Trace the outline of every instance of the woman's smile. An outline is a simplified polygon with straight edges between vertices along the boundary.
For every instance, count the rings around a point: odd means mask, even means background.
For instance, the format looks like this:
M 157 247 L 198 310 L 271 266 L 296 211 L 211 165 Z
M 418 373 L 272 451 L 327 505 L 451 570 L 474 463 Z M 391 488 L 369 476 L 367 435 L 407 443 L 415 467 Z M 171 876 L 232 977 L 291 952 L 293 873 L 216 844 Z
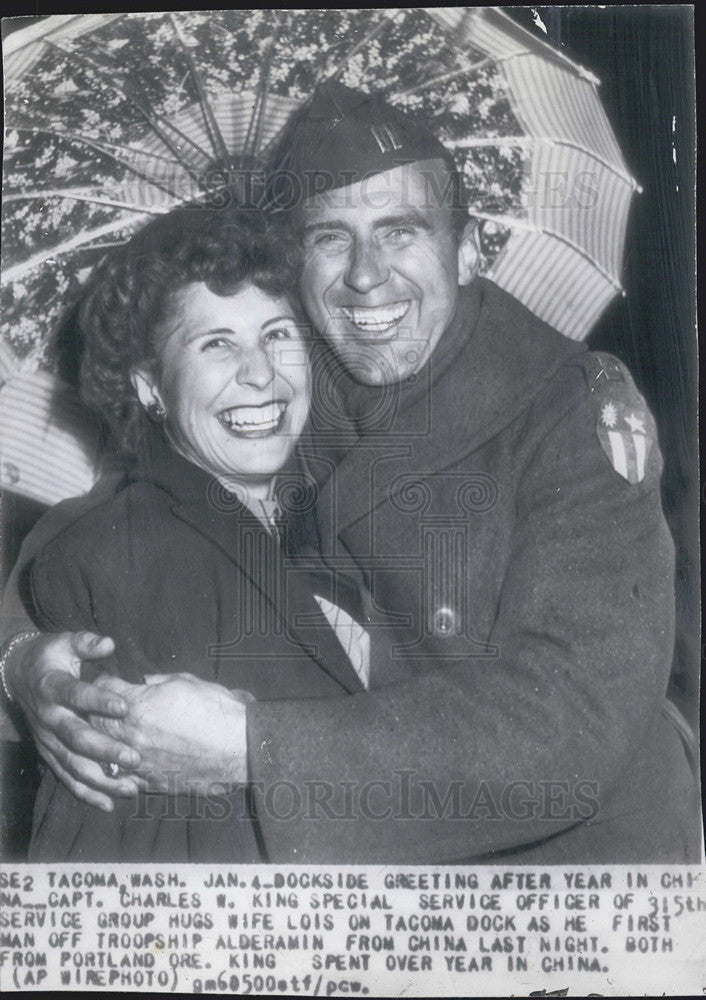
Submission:
M 262 403 L 257 405 L 242 405 L 223 410 L 218 415 L 218 419 L 228 433 L 236 437 L 265 437 L 278 432 L 283 424 L 288 403 L 281 401 L 275 401 Z

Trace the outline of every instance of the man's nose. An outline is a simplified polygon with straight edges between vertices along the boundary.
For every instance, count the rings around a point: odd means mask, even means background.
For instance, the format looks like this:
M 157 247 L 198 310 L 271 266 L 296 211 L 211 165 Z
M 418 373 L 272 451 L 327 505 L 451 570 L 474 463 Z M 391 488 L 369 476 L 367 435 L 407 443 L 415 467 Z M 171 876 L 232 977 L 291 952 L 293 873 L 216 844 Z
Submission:
M 356 241 L 353 245 L 344 276 L 344 283 L 350 288 L 362 293 L 366 293 L 387 281 L 389 277 L 389 267 L 386 265 L 383 252 L 370 241 Z
M 236 381 L 239 385 L 250 386 L 260 389 L 266 388 L 273 380 L 275 372 L 272 360 L 265 348 L 259 347 L 248 351 L 242 355 L 235 375 Z

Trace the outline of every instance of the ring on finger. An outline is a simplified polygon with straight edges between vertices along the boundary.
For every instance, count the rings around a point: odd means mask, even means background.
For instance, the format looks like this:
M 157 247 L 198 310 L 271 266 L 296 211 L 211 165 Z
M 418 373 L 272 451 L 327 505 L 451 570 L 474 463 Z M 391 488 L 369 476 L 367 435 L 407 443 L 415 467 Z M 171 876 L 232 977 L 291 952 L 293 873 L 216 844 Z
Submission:
M 118 764 L 114 762 L 105 762 L 100 765 L 106 777 L 115 778 L 119 777 L 120 773 L 120 768 Z

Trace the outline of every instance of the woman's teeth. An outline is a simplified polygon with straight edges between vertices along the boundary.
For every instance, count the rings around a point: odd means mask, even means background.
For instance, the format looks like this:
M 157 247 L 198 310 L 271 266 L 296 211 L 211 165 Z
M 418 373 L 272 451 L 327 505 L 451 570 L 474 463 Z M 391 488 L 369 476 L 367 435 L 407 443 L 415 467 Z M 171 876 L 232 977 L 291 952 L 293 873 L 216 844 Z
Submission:
M 411 304 L 408 300 L 379 307 L 340 307 L 340 311 L 351 323 L 364 332 L 379 333 L 384 333 L 389 330 L 405 316 Z
M 242 433 L 259 433 L 273 430 L 277 428 L 286 409 L 286 403 L 276 402 L 259 406 L 241 406 L 222 411 L 218 416 L 220 421 L 230 430 Z

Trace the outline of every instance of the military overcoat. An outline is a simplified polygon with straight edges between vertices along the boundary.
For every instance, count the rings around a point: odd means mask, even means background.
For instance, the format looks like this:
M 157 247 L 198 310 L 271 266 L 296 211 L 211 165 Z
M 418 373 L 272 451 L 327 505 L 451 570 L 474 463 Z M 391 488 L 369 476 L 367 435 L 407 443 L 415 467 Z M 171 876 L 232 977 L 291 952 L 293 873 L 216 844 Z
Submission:
M 674 619 L 674 557 L 660 498 L 661 459 L 654 422 L 624 365 L 557 334 L 489 281 L 477 279 L 461 294 L 455 317 L 427 367 L 396 391 L 369 392 L 367 417 L 358 417 L 356 439 L 347 439 L 339 407 L 323 401 L 330 428 L 319 432 L 310 467 L 318 483 L 318 512 L 326 558 L 340 566 L 351 557 L 364 569 L 376 612 L 407 631 L 393 661 L 372 667 L 372 689 L 342 699 L 254 704 L 248 711 L 250 770 L 263 806 L 259 814 L 269 858 L 281 862 L 447 862 L 479 859 L 510 863 L 666 862 L 692 859 L 699 853 L 693 780 L 680 738 L 662 711 L 672 658 Z M 265 809 L 263 796 L 276 782 L 301 794 L 301 808 Z M 366 391 L 349 389 L 345 402 L 359 404 Z

